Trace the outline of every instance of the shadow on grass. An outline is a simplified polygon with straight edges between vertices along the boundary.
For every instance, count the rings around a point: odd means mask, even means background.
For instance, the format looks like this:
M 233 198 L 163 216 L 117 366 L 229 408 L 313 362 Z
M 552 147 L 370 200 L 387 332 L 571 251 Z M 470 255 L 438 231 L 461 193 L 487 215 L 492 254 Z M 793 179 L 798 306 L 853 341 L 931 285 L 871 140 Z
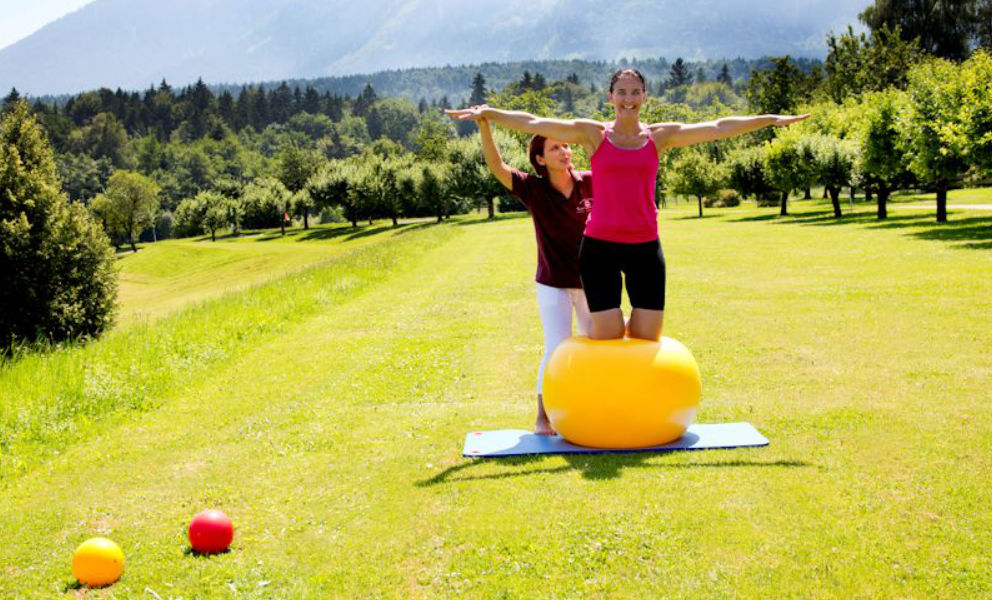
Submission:
M 307 231 L 287 231 L 287 235 L 295 235 L 298 242 L 330 240 L 340 238 L 349 241 L 388 232 L 394 235 L 400 235 L 448 223 L 461 227 L 530 217 L 525 213 L 515 213 L 507 215 L 498 215 L 493 219 L 484 216 L 465 219 L 459 218 L 438 223 L 435 217 L 431 217 L 402 222 L 395 226 L 389 221 L 379 222 L 372 224 L 359 224 L 356 228 L 345 225 L 331 228 L 317 228 Z M 284 237 L 277 233 L 271 233 L 260 237 L 258 241 L 270 241 Z
M 696 221 L 713 219 L 721 216 L 722 215 L 711 213 L 704 213 L 701 217 L 698 213 L 694 213 L 690 215 L 677 216 L 667 217 L 672 220 L 683 221 Z
M 191 556 L 195 558 L 202 559 L 209 559 L 214 557 L 224 555 L 232 553 L 231 552 L 230 548 L 224 550 L 220 552 L 210 553 L 203 553 L 196 551 L 190 546 L 186 546 L 186 547 L 183 551 L 183 555 L 187 556 Z
M 960 217 L 958 211 L 949 211 L 948 221 L 944 223 L 937 223 L 933 212 L 915 212 L 911 214 L 890 215 L 885 219 L 879 219 L 874 211 L 849 212 L 837 219 L 831 210 L 796 214 L 783 217 L 777 214 L 762 215 L 732 219 L 731 222 L 772 222 L 783 225 L 795 224 L 805 226 L 839 227 L 848 226 L 859 226 L 870 229 L 905 230 L 905 234 L 919 239 L 946 242 L 953 248 L 981 250 L 992 249 L 992 216 L 968 217 Z
M 88 586 L 75 579 L 72 580 L 63 587 L 62 595 L 67 594 L 70 592 L 77 592 L 74 596 L 80 594 L 89 597 L 89 595 L 82 592 L 85 590 L 102 590 L 107 589 L 114 585 L 117 581 L 102 585 Z M 99 597 L 105 597 L 102 593 Z
M 777 213 L 770 213 L 753 216 L 730 219 L 731 222 L 757 222 L 774 221 L 778 219 L 783 219 L 783 221 L 789 217 L 782 217 Z
M 516 220 L 530 218 L 530 214 L 526 212 L 515 212 L 511 213 L 498 213 L 491 219 L 486 215 L 464 219 L 460 219 L 454 223 L 458 226 L 473 226 L 482 224 Z
M 522 467 L 543 462 L 557 456 L 563 457 L 568 464 L 560 467 L 511 470 L 493 474 L 481 475 L 454 476 L 475 466 L 493 463 L 497 458 L 471 458 L 460 464 L 451 467 L 428 479 L 416 482 L 416 487 L 427 487 L 447 483 L 484 480 L 495 480 L 534 475 L 560 474 L 579 471 L 585 480 L 606 480 L 619 478 L 625 468 L 671 469 L 777 467 L 791 468 L 813 466 L 805 461 L 788 460 L 760 461 L 738 459 L 699 463 L 659 463 L 646 461 L 660 454 L 651 452 L 635 453 L 574 454 L 554 455 L 535 455 L 504 457 L 498 458 L 498 463 L 511 468 Z

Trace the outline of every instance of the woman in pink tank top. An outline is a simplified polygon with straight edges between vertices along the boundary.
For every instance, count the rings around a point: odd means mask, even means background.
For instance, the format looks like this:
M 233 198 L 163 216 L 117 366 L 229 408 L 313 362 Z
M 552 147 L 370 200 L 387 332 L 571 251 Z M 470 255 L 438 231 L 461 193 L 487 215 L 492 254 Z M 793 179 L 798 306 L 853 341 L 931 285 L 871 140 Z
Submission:
M 643 126 L 638 118 L 646 96 L 645 78 L 636 69 L 621 69 L 611 77 L 608 97 L 615 110 L 615 122 L 606 123 L 585 119 L 566 120 L 537 117 L 525 112 L 479 107 L 447 111 L 454 119 L 475 121 L 482 119 L 518 130 L 583 146 L 589 152 L 593 179 L 592 210 L 587 222 L 580 252 L 580 273 L 592 318 L 590 337 L 594 339 L 618 339 L 625 335 L 625 322 L 620 308 L 622 275 L 626 277 L 627 292 L 633 308 L 627 329 L 630 337 L 656 340 L 661 337 L 664 316 L 665 266 L 659 241 L 655 193 L 659 156 L 665 150 L 713 141 L 750 132 L 769 126 L 786 126 L 810 116 L 767 115 L 723 118 L 697 124 L 661 123 Z

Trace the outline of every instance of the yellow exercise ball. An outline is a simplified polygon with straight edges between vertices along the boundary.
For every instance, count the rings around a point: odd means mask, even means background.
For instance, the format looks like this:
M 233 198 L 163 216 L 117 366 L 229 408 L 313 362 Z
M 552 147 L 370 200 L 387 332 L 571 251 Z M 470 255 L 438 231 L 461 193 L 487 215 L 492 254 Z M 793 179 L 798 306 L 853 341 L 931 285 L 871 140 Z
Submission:
M 108 585 L 118 580 L 122 573 L 124 565 L 124 558 L 121 549 L 111 540 L 100 537 L 96 537 L 87 540 L 78 547 L 73 554 L 72 569 L 73 574 L 80 583 L 89 587 L 96 587 Z
M 658 341 L 632 339 L 594 340 L 584 337 L 571 337 L 555 349 L 546 367 L 544 379 L 543 402 L 552 427 L 568 441 L 581 446 L 612 449 L 630 449 L 663 444 L 679 439 L 695 419 L 701 392 L 700 373 L 696 362 L 690 351 L 678 341 L 665 337 Z

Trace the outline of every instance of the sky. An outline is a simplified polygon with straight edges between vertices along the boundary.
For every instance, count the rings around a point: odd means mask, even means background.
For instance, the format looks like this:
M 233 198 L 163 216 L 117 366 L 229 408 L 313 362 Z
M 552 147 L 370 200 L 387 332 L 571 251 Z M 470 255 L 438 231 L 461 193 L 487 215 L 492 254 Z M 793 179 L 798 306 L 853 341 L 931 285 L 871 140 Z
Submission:
M 48 23 L 83 6 L 94 0 L 0 0 L 0 50 L 30 35 Z

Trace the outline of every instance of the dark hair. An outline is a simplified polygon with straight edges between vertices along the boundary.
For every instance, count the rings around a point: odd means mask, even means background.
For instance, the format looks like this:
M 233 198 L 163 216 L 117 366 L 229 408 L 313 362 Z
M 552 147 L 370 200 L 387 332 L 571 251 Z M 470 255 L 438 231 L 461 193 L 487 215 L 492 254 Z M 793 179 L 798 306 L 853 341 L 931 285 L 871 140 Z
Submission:
M 529 161 L 539 176 L 545 177 L 549 176 L 547 167 L 538 163 L 536 157 L 544 155 L 544 148 L 547 137 L 540 135 L 534 135 L 529 142 Z
M 646 79 L 637 69 L 629 68 L 624 68 L 622 69 L 618 69 L 611 77 L 609 90 L 611 94 L 617 81 L 622 75 L 632 75 L 638 78 L 641 82 L 645 90 L 647 89 Z

